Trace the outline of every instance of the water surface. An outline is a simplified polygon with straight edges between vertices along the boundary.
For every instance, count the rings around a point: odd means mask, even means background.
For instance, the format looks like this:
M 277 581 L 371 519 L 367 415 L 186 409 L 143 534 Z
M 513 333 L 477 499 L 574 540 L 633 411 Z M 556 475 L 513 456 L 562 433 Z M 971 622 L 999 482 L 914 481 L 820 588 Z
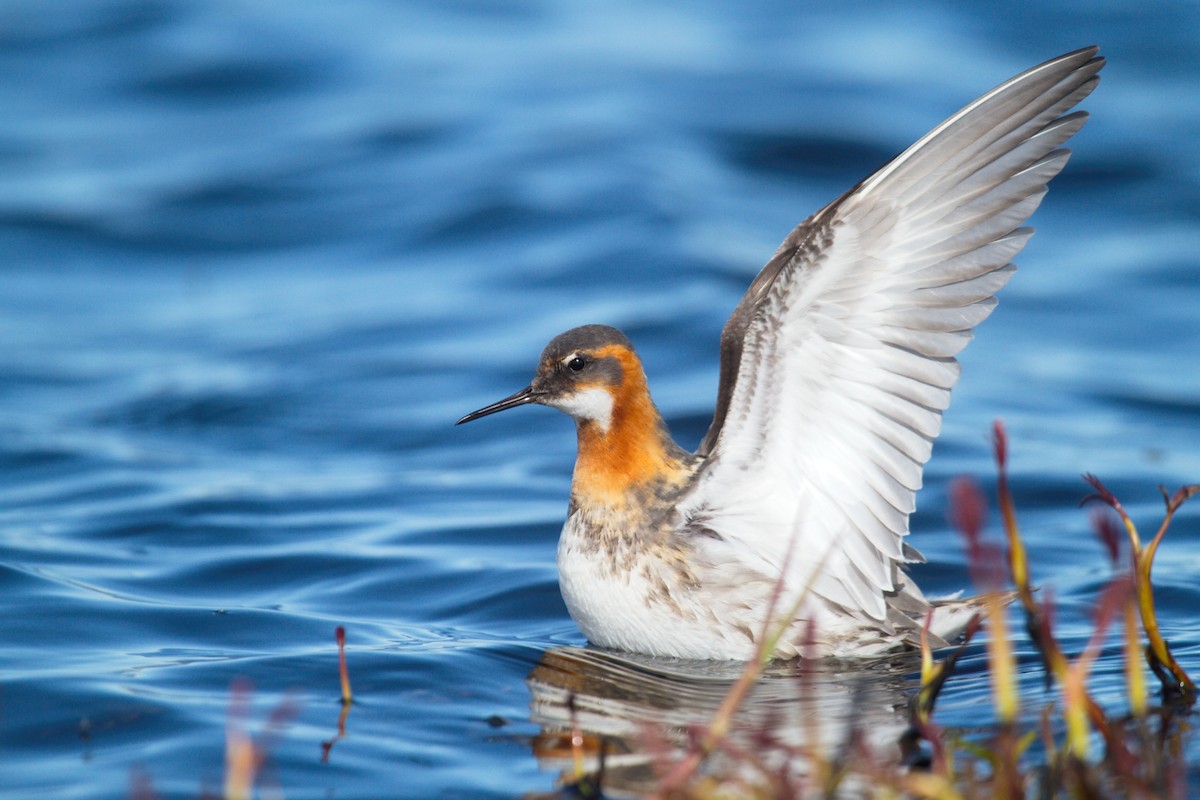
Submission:
M 956 474 L 991 475 L 986 433 L 997 416 L 1010 426 L 1015 487 L 1037 582 L 1055 587 L 1068 649 L 1083 645 L 1090 605 L 1110 571 L 1078 503 L 1084 470 L 1102 475 L 1146 528 L 1158 523 L 1157 486 L 1200 481 L 1200 224 L 1200 63 L 1195 54 L 1196 6 L 1177 2 L 1144 9 L 1067 2 L 982 9 L 937 1 L 884 9 L 868 4 L 471 3 L 151 2 L 10 0 L 0 14 L 0 497 L 0 582 L 6 607 L 0 663 L 0 797 L 125 797 L 148 784 L 159 797 L 194 798 L 221 789 L 231 685 L 253 684 L 242 727 L 272 743 L 263 782 L 290 797 L 511 797 L 553 785 L 529 746 L 539 727 L 526 677 L 559 647 L 583 645 L 558 596 L 553 557 L 575 450 L 569 422 L 545 409 L 518 410 L 460 430 L 452 420 L 525 384 L 544 341 L 576 323 L 603 322 L 623 327 L 641 350 L 658 403 L 682 444 L 695 446 L 711 415 L 719 329 L 749 280 L 788 230 L 980 92 L 1045 58 L 1097 41 L 1110 59 L 1074 157 L 1034 219 L 1039 232 L 971 348 L 913 520 L 914 542 L 931 560 L 917 576 L 935 594 L 967 585 L 960 542 L 944 521 L 945 484 Z M 1185 665 L 1200 673 L 1200 505 L 1181 513 L 1155 567 L 1165 631 Z M 944 722 L 971 722 L 987 689 L 976 659 L 943 699 Z M 333 630 L 346 625 L 356 706 L 323 763 L 340 712 Z M 1101 700 L 1120 707 L 1118 684 L 1105 679 Z M 281 705 L 292 716 L 273 730 L 267 720 Z

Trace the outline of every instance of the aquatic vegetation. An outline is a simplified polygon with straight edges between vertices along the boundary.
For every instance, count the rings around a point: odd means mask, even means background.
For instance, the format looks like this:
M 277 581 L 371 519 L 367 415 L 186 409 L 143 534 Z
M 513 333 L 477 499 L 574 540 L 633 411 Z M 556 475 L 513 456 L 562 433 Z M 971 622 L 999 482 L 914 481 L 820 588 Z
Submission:
M 332 748 L 337 741 L 346 735 L 345 726 L 353 700 L 345 651 L 345 630 L 344 626 L 338 626 L 335 631 L 335 639 L 338 649 L 338 658 L 339 676 L 341 688 L 341 702 L 342 708 L 338 718 L 336 735 L 321 744 L 321 759 L 322 763 L 328 762 Z
M 227 800 L 251 800 L 256 786 L 260 785 L 262 769 L 275 745 L 284 734 L 288 725 L 298 712 L 298 702 L 293 698 L 285 698 L 272 711 L 258 736 L 251 736 L 246 725 L 252 689 L 249 683 L 237 680 L 231 688 L 226 734 L 225 761 L 225 775 L 222 799 Z

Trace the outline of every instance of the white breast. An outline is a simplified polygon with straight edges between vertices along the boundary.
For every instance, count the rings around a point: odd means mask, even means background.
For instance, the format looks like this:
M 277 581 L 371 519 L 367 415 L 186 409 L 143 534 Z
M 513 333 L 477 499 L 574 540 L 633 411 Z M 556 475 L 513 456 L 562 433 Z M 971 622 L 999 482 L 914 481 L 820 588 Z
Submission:
M 597 546 L 596 529 L 587 524 L 585 515 L 578 511 L 569 517 L 561 534 L 557 556 L 561 592 L 571 616 L 590 642 L 599 646 L 663 656 L 688 658 L 743 660 L 753 657 L 772 583 L 733 562 L 715 563 L 703 553 L 691 553 L 687 564 L 699 580 L 699 586 L 684 586 L 677 571 L 659 555 L 619 553 Z M 664 584 L 669 590 L 669 599 L 663 597 Z

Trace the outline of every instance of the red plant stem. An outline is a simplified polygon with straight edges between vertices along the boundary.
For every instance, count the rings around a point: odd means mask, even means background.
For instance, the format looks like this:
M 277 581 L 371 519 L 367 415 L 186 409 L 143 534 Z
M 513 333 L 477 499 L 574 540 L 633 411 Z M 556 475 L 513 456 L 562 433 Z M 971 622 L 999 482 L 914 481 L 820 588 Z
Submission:
M 1030 583 L 1027 552 L 1021 536 L 1016 516 L 1015 505 L 1009 485 L 1007 473 L 1007 436 L 1003 423 L 997 419 L 993 425 L 993 441 L 997 472 L 997 494 L 1002 520 L 1008 543 L 1008 560 L 1013 582 L 1023 605 L 1027 612 L 1033 613 L 1036 607 Z
M 339 655 L 339 672 L 341 684 L 342 696 L 342 701 L 343 705 L 348 705 L 352 703 L 352 693 L 348 675 L 348 671 L 345 653 L 345 630 L 343 626 L 338 626 L 335 632 L 335 636 L 338 647 Z

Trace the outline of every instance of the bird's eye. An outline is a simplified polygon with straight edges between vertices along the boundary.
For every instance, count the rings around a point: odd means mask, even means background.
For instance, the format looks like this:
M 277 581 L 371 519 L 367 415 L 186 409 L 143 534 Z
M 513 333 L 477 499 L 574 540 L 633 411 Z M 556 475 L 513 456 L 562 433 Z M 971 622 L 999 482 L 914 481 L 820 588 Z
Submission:
M 576 356 L 567 363 L 567 368 L 574 372 L 579 372 L 585 368 L 587 361 L 581 356 Z

